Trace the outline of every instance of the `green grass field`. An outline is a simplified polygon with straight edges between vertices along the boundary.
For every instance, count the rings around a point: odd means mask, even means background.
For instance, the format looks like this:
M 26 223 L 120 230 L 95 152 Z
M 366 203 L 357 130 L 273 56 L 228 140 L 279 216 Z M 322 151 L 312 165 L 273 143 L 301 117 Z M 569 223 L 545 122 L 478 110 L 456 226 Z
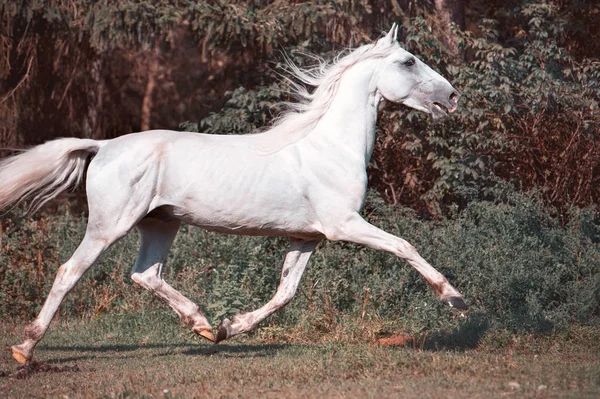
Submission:
M 347 342 L 340 336 L 320 339 L 310 343 L 300 338 L 291 340 L 289 334 L 280 339 L 263 331 L 218 345 L 207 343 L 181 327 L 172 317 L 158 313 L 145 315 L 133 314 L 106 315 L 86 322 L 56 322 L 38 348 L 35 359 L 44 365 L 30 373 L 19 372 L 8 351 L 3 351 L 0 360 L 0 397 L 12 398 L 35 397 L 148 397 L 152 398 L 173 397 L 358 397 L 362 398 L 403 397 L 433 398 L 522 397 L 600 397 L 600 331 L 596 328 L 576 327 L 565 333 L 545 336 L 498 334 L 484 337 L 475 345 L 451 346 L 441 338 L 422 338 L 415 344 L 404 347 L 381 346 L 374 342 Z M 1 324 L 2 346 L 17 343 L 21 326 Z

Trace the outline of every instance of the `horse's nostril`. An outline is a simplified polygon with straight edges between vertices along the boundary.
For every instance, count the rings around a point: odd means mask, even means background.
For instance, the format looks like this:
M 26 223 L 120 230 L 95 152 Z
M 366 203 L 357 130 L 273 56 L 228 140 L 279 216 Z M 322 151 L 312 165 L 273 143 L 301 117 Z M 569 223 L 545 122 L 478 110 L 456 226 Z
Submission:
M 460 94 L 456 91 L 454 91 L 450 94 L 449 99 L 450 103 L 457 104 L 458 100 L 460 96 Z

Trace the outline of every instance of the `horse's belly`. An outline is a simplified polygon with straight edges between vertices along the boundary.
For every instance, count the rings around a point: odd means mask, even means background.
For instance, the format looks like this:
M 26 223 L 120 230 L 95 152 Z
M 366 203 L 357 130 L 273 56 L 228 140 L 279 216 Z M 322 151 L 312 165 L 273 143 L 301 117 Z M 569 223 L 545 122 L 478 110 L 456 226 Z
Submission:
M 228 233 L 250 235 L 278 235 L 302 237 L 307 236 L 313 237 L 321 234 L 320 224 L 307 199 L 295 188 L 287 184 L 278 184 L 256 180 L 251 183 L 240 181 L 233 185 L 230 181 L 201 180 L 197 183 L 190 185 L 183 196 L 169 199 L 173 215 L 187 223 L 210 230 Z
M 233 234 L 264 236 L 289 236 L 301 238 L 314 238 L 323 236 L 319 224 L 308 214 L 298 209 L 281 209 L 284 207 L 270 207 L 262 211 L 252 210 L 244 210 L 244 207 L 238 208 L 223 206 L 202 206 L 201 209 L 191 209 L 187 207 L 172 207 L 172 215 L 189 224 L 212 231 Z

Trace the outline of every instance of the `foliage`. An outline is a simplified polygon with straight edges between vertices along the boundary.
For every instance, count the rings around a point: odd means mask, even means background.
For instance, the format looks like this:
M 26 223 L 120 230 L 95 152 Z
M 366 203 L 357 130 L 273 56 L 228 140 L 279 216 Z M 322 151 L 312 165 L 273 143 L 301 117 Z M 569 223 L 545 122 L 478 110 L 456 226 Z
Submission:
M 515 195 L 508 192 L 503 203 L 475 201 L 449 219 L 427 222 L 417 219 L 413 212 L 388 205 L 375 195 L 370 196 L 365 216 L 373 223 L 408 240 L 465 295 L 471 307 L 466 319 L 444 307 L 431 293 L 423 278 L 402 261 L 388 254 L 349 244 L 323 242 L 313 257 L 295 301 L 266 323 L 273 325 L 294 326 L 327 333 L 336 329 L 348 315 L 356 319 L 366 310 L 366 320 L 398 324 L 411 331 L 434 331 L 457 328 L 466 321 L 497 331 L 545 331 L 564 328 L 573 323 L 597 325 L 600 317 L 600 231 L 590 212 L 573 210 L 570 224 L 564 227 L 545 210 L 538 196 Z M 237 312 L 256 309 L 271 298 L 279 281 L 280 268 L 287 243 L 285 239 L 226 236 L 184 226 L 176 240 L 164 272 L 165 277 L 203 308 L 214 323 Z M 58 262 L 67 260 L 84 232 L 84 219 L 63 213 L 33 222 L 4 217 L 0 256 L 0 279 L 3 283 L 0 311 L 8 317 L 30 318 L 37 312 L 49 290 Z M 67 298 L 61 309 L 63 315 L 89 318 L 104 312 L 139 311 L 155 303 L 164 306 L 151 295 L 130 282 L 129 275 L 138 245 L 137 234 L 130 234 L 110 250 Z
M 282 86 L 275 83 L 269 86 L 259 88 L 255 90 L 248 90 L 241 86 L 234 91 L 225 93 L 229 98 L 219 113 L 212 113 L 201 121 L 199 131 L 218 134 L 224 132 L 235 134 L 241 134 L 255 131 L 264 126 L 271 120 L 276 105 L 282 101 L 287 101 L 287 93 Z
M 557 41 L 560 31 L 549 36 L 549 26 L 560 29 L 547 21 L 550 16 L 536 8 L 523 10 L 523 14 L 534 13 L 527 31 L 519 31 L 513 42 L 514 47 L 506 47 L 499 43 L 495 21 L 486 21 L 481 27 L 481 37 L 476 37 L 470 32 L 460 33 L 459 43 L 472 58 L 470 64 L 453 65 L 423 21 L 417 21 L 408 28 L 407 44 L 436 67 L 442 70 L 462 93 L 461 106 L 456 114 L 441 123 L 432 123 L 416 113 L 399 110 L 384 116 L 382 140 L 383 145 L 395 140 L 391 154 L 376 153 L 377 170 L 390 170 L 380 180 L 397 191 L 405 186 L 420 191 L 421 197 L 408 197 L 413 201 L 424 200 L 432 213 L 439 214 L 444 203 L 460 201 L 457 190 L 466 185 L 477 188 L 482 198 L 493 197 L 498 177 L 522 189 L 539 187 L 548 203 L 559 206 L 563 212 L 573 205 L 584 206 L 596 203 L 599 193 L 596 181 L 600 171 L 600 150 L 598 138 L 600 87 L 600 64 L 593 59 L 575 60 Z M 409 159 L 399 164 L 392 165 L 408 153 Z M 392 119 L 400 123 L 391 124 Z
M 222 104 L 223 93 L 237 88 L 239 84 L 264 84 L 263 75 L 270 75 L 266 59 L 272 60 L 280 49 L 303 43 L 320 49 L 338 45 L 366 41 L 371 35 L 371 24 L 378 28 L 386 17 L 397 18 L 401 12 L 399 7 L 382 2 L 376 8 L 365 1 L 310 2 L 266 1 L 195 2 L 186 0 L 147 2 L 132 0 L 115 2 L 82 0 L 45 2 L 36 0 L 19 2 L 0 0 L 0 115 L 8 122 L 0 127 L 0 146 L 8 146 L 36 144 L 58 136 L 109 138 L 140 129 L 142 105 L 154 102 L 152 127 L 172 127 L 187 119 L 199 119 Z M 156 82 L 157 90 L 149 89 L 148 81 Z
M 560 25 L 550 24 L 549 20 L 554 14 L 546 8 L 533 6 L 522 10 L 522 14 L 531 17 L 526 31 L 518 31 L 510 48 L 500 43 L 496 20 L 485 20 L 478 37 L 470 32 L 457 32 L 459 45 L 471 59 L 470 63 L 457 62 L 444 48 L 424 19 L 414 19 L 405 26 L 405 45 L 448 78 L 462 93 L 459 111 L 443 121 L 430 121 L 427 116 L 401 106 L 391 107 L 383 112 L 380 119 L 378 141 L 370 171 L 372 182 L 391 203 L 409 204 L 416 209 L 436 215 L 442 214 L 450 203 L 464 204 L 467 199 L 459 196 L 465 186 L 475 190 L 480 198 L 495 198 L 498 181 L 510 181 L 520 189 L 541 188 L 545 201 L 559 207 L 563 215 L 570 206 L 585 206 L 596 203 L 599 195 L 597 180 L 600 175 L 600 147 L 598 138 L 600 87 L 600 64 L 594 59 L 577 60 L 557 41 L 564 33 Z M 201 131 L 247 133 L 271 118 L 271 106 L 282 100 L 282 95 L 271 86 L 254 90 L 239 89 L 229 93 L 230 98 L 221 111 L 202 120 Z
M 529 0 L 486 1 L 481 4 L 468 4 L 467 32 L 454 31 L 462 58 L 450 52 L 441 40 L 439 23 L 429 1 L 418 5 L 393 1 L 290 2 L 281 0 L 216 2 L 162 1 L 149 3 L 132 0 L 118 2 L 62 1 L 53 2 L 0 0 L 0 113 L 0 146 L 30 145 L 58 136 L 109 138 L 140 129 L 144 103 L 151 111 L 151 127 L 171 128 L 188 119 L 187 129 L 223 133 L 243 133 L 267 125 L 276 113 L 272 105 L 288 98 L 273 65 L 281 50 L 311 52 L 330 59 L 338 48 L 369 42 L 394 22 L 402 22 L 401 39 L 408 48 L 444 75 L 463 93 L 459 111 L 447 120 L 435 123 L 402 107 L 390 107 L 380 115 L 378 140 L 370 170 L 370 181 L 389 202 L 411 206 L 422 215 L 441 215 L 453 204 L 466 205 L 459 192 L 467 187 L 480 198 L 494 198 L 497 181 L 511 181 L 517 189 L 540 188 L 546 201 L 557 206 L 563 215 L 570 206 L 587 206 L 598 202 L 600 148 L 598 143 L 600 74 L 597 48 L 599 7 L 591 3 Z M 307 62 L 299 54 L 291 54 L 296 63 Z

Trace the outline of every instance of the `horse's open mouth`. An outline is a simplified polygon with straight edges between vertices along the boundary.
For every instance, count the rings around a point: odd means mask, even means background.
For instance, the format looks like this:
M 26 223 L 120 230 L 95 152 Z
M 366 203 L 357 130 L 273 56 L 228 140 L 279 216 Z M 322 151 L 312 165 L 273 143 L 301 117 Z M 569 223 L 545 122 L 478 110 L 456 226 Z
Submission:
M 457 110 L 457 105 L 453 105 L 453 104 L 448 105 L 438 102 L 432 102 L 431 104 L 431 108 L 430 108 L 432 116 L 437 119 L 438 118 L 443 117 L 448 115 L 448 113 L 452 113 Z
M 433 102 L 431 107 L 431 111 L 433 118 L 438 118 L 443 117 L 447 115 L 446 108 L 446 107 L 442 105 L 443 104 L 437 102 Z

